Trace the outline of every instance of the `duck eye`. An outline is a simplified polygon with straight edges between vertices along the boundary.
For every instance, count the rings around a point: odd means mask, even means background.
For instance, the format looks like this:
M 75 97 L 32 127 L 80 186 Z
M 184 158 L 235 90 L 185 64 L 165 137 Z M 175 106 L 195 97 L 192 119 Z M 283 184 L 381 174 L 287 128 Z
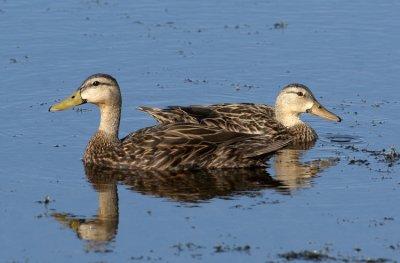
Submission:
M 304 96 L 304 93 L 302 92 L 297 92 L 297 95 L 300 96 Z
M 99 81 L 95 81 L 91 84 L 94 86 L 98 86 L 100 84 Z

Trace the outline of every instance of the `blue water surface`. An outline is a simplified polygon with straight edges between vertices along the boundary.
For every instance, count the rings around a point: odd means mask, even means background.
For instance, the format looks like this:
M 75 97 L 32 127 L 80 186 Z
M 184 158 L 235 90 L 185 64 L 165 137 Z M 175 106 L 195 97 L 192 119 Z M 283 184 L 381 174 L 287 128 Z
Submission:
M 81 0 L 67 1 L 19 1 L 1 0 L 0 5 L 0 143 L 1 182 L 0 187 L 0 261 L 5 262 L 192 262 L 251 262 L 284 261 L 279 255 L 290 251 L 317 250 L 339 259 L 346 258 L 354 261 L 371 258 L 400 259 L 400 209 L 400 181 L 398 163 L 392 166 L 367 152 L 355 151 L 346 146 L 353 144 L 360 149 L 377 150 L 400 147 L 399 130 L 400 15 L 400 1 L 316 1 L 262 1 L 256 0 L 206 1 L 160 0 L 124 1 Z M 299 82 L 309 86 L 321 103 L 342 117 L 343 123 L 332 123 L 313 117 L 304 116 L 322 137 L 314 147 L 296 159 L 309 168 L 312 161 L 337 159 L 314 173 L 288 169 L 299 165 L 288 163 L 282 168 L 277 157 L 270 160 L 269 175 L 285 183 L 286 187 L 247 187 L 222 192 L 212 192 L 206 197 L 188 200 L 184 195 L 194 189 L 181 189 L 177 197 L 174 187 L 159 191 L 134 187 L 127 183 L 109 184 L 102 188 L 87 179 L 80 159 L 88 140 L 98 126 L 98 113 L 95 107 L 86 104 L 81 111 L 74 110 L 53 114 L 46 111 L 53 102 L 70 94 L 89 75 L 98 72 L 110 73 L 118 79 L 123 95 L 123 114 L 120 132 L 121 137 L 137 129 L 155 124 L 154 120 L 135 108 L 140 105 L 157 106 L 218 103 L 223 102 L 255 102 L 273 104 L 278 91 L 288 83 Z M 102 196 L 118 208 L 118 220 L 102 224 L 98 223 Z M 348 144 L 331 140 L 332 136 L 350 138 Z M 361 163 L 351 164 L 352 159 L 368 160 L 369 165 Z M 46 196 L 51 197 L 48 204 L 40 203 Z M 79 230 L 86 222 L 88 230 Z

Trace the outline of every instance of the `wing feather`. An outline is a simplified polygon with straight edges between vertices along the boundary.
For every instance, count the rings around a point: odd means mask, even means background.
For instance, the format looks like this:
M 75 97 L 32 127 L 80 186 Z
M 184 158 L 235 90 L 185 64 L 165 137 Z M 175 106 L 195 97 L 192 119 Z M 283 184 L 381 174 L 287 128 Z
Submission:
M 266 155 L 290 143 L 286 140 L 273 141 L 266 137 L 258 135 L 233 132 L 197 124 L 193 124 L 175 123 L 177 124 L 160 125 L 143 129 L 129 135 L 122 140 L 122 144 L 129 157 L 131 164 L 146 169 L 166 169 L 171 167 L 184 168 L 231 168 L 240 167 L 263 166 Z

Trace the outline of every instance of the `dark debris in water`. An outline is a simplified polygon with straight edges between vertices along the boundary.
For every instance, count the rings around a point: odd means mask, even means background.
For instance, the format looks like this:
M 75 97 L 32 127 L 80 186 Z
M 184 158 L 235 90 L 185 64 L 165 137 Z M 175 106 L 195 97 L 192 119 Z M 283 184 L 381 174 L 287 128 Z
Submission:
M 364 165 L 368 166 L 370 163 L 369 164 L 368 160 L 364 159 L 351 159 L 348 164 L 351 165 Z
M 373 258 L 368 258 L 366 259 L 362 259 L 358 260 L 356 259 L 348 260 L 344 259 L 340 261 L 345 262 L 352 262 L 369 263 L 382 263 L 393 262 L 397 262 L 389 259 L 383 258 L 371 259 Z
M 370 150 L 366 148 L 358 148 L 353 145 L 343 147 L 346 149 L 351 150 L 355 152 L 360 152 L 367 153 L 371 156 L 375 157 L 375 159 L 379 162 L 385 163 L 390 167 L 394 166 L 394 165 L 399 163 L 400 159 L 400 153 L 396 148 L 392 147 L 388 149 L 376 150 Z M 349 164 L 364 164 L 369 163 L 367 160 L 350 160 Z
M 26 61 L 30 58 L 29 57 L 28 55 L 24 55 L 24 56 L 17 58 L 19 59 L 15 58 L 9 58 L 9 64 L 14 64 L 22 62 L 28 62 Z
M 338 256 L 336 257 L 328 254 L 328 250 L 318 251 L 320 250 L 303 250 L 298 252 L 294 251 L 290 251 L 285 253 L 278 254 L 279 257 L 284 259 L 287 261 L 301 261 L 324 262 L 342 262 L 349 263 L 347 262 L 369 263 L 378 263 L 397 262 L 392 260 L 384 258 L 375 258 L 377 259 L 370 258 L 350 257 Z
M 256 89 L 260 88 L 259 86 L 248 84 L 244 84 L 242 85 L 238 83 L 232 83 L 231 86 L 232 87 L 237 91 L 239 91 L 243 89 L 251 90 L 252 89 Z
M 36 202 L 40 204 L 44 204 L 46 205 L 50 203 L 56 201 L 54 200 L 48 195 L 46 196 L 41 200 L 37 201 Z
M 66 147 L 66 145 L 62 144 L 64 145 L 55 144 L 57 145 L 54 145 L 52 146 L 56 148 L 61 147 Z
M 195 80 L 188 78 L 187 78 L 183 81 L 186 83 L 197 84 L 208 83 L 208 81 L 206 80 Z
M 73 108 L 75 112 L 81 113 L 88 112 L 92 111 L 93 110 L 79 107 L 75 107 Z
M 400 243 L 396 243 L 398 244 L 393 244 L 388 247 L 389 249 L 394 250 L 400 250 Z
M 315 261 L 319 261 L 336 260 L 336 258 L 328 255 L 326 252 L 313 250 L 303 250 L 298 252 L 292 251 L 288 252 L 279 254 L 278 256 L 288 261 L 299 260 Z
M 378 227 L 386 225 L 386 224 L 392 222 L 390 221 L 394 221 L 394 218 L 393 217 L 389 217 L 387 216 L 382 219 L 374 219 L 370 220 L 369 228 L 370 227 Z
M 214 252 L 216 253 L 220 253 L 233 252 L 231 251 L 238 252 L 243 252 L 249 254 L 250 254 L 251 246 L 249 245 L 237 246 L 235 245 L 231 246 L 223 244 L 219 244 L 219 245 L 214 246 Z
M 145 262 L 164 262 L 162 257 L 149 255 L 147 256 L 142 255 L 138 256 L 132 256 L 131 255 L 130 260 L 134 261 Z M 150 253 L 153 253 L 151 250 Z
M 286 29 L 288 25 L 288 23 L 283 21 L 279 21 L 279 22 L 274 23 L 274 29 L 279 29 L 283 30 L 281 29 Z
M 192 242 L 188 242 L 186 243 L 179 243 L 172 246 L 172 248 L 176 249 L 178 251 L 174 254 L 177 255 L 179 255 L 181 252 L 186 251 L 193 252 L 200 249 L 204 249 L 205 247 L 196 244 Z

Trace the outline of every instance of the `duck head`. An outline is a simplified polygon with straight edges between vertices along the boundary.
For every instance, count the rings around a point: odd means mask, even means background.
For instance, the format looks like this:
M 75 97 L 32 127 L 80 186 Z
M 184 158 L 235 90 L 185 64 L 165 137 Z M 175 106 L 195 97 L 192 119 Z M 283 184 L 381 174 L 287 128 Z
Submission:
M 303 123 L 300 119 L 299 116 L 304 113 L 308 113 L 332 121 L 340 122 L 341 118 L 328 110 L 320 104 L 308 87 L 304 85 L 300 84 L 289 84 L 281 90 L 277 98 L 275 107 L 275 111 L 277 120 L 287 127 L 291 127 L 295 125 Z
M 87 103 L 91 103 L 96 105 L 100 108 L 104 106 L 121 106 L 121 96 L 119 86 L 116 80 L 112 76 L 105 74 L 98 73 L 87 78 L 75 92 L 70 96 L 58 103 L 51 106 L 48 110 L 52 112 L 64 110 Z
M 106 133 L 111 138 L 117 138 L 118 134 L 121 110 L 121 95 L 119 86 L 116 80 L 112 76 L 105 74 L 96 74 L 87 78 L 73 94 L 60 102 L 50 107 L 48 110 L 52 112 L 65 110 L 75 106 L 87 103 L 95 104 L 100 110 L 100 120 L 99 131 Z

